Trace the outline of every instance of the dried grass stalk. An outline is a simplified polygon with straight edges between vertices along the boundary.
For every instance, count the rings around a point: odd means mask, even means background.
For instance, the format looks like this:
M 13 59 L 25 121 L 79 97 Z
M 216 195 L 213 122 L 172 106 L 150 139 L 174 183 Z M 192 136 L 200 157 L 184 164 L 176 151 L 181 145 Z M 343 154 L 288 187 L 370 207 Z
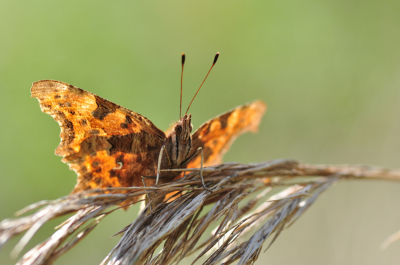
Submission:
M 27 207 L 17 214 L 21 214 L 34 210 L 33 214 L 23 217 L 3 220 L 0 224 L 0 247 L 13 237 L 25 231 L 24 235 L 14 249 L 12 254 L 17 255 L 42 225 L 52 219 L 68 214 L 75 213 L 58 226 L 53 235 L 30 250 L 19 260 L 18 264 L 50 264 L 75 245 L 95 228 L 102 218 L 120 208 L 120 203 L 145 194 L 153 194 L 151 200 L 156 200 L 172 192 L 177 192 L 173 198 L 151 209 L 150 203 L 131 224 L 117 233 L 122 236 L 119 242 L 104 259 L 102 264 L 168 264 L 177 263 L 188 256 L 196 254 L 193 263 L 203 256 L 208 257 L 203 264 L 230 264 L 236 261 L 240 264 L 251 264 L 256 261 L 265 241 L 269 238 L 269 245 L 273 243 L 283 229 L 288 227 L 310 207 L 320 193 L 341 179 L 365 179 L 400 180 L 400 170 L 392 170 L 374 167 L 358 166 L 332 166 L 303 164 L 292 160 L 274 160 L 262 163 L 250 164 L 228 163 L 204 169 L 203 174 L 206 182 L 213 192 L 203 191 L 199 177 L 198 170 L 194 169 L 179 181 L 152 187 L 111 188 L 104 190 L 92 190 L 77 194 L 72 194 L 53 201 L 42 201 Z M 206 229 L 215 228 L 210 235 Z M 128 193 L 117 193 L 122 190 Z M 162 249 L 156 253 L 158 248 Z

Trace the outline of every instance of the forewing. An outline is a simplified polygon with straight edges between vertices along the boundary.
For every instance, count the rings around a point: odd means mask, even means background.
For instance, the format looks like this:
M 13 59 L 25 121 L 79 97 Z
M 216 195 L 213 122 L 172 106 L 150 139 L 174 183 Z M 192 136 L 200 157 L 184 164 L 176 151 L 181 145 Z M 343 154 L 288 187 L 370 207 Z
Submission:
M 257 132 L 262 117 L 266 110 L 266 104 L 261 101 L 255 101 L 239 106 L 204 123 L 200 127 L 192 136 L 192 148 L 189 156 L 195 152 L 199 147 L 203 147 L 203 156 L 204 154 L 203 166 L 211 166 L 221 163 L 223 155 L 229 148 L 235 139 L 241 134 L 249 131 L 253 132 Z M 196 168 L 200 167 L 200 156 L 198 156 L 188 163 L 188 168 Z
M 61 128 L 61 142 L 55 153 L 63 158 L 63 162 L 69 163 L 70 168 L 76 171 L 78 175 L 78 182 L 73 192 L 96 188 L 142 185 L 141 176 L 155 175 L 157 156 L 165 138 L 164 132 L 160 130 L 149 120 L 143 116 L 104 99 L 91 93 L 63 82 L 51 80 L 43 80 L 34 83 L 31 89 L 32 97 L 38 98 L 42 111 L 52 116 L 59 124 Z

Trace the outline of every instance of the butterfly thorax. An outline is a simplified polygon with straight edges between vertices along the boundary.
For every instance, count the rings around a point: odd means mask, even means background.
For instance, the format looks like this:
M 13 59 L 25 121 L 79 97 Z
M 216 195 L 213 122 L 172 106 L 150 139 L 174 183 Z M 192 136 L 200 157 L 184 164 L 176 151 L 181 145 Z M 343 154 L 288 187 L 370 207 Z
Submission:
M 176 122 L 166 140 L 166 144 L 165 144 L 171 164 L 169 166 L 172 168 L 178 168 L 184 165 L 189 155 L 190 151 L 192 147 L 192 134 L 191 136 L 192 129 L 191 118 L 191 114 L 187 115 L 185 114 L 180 120 Z
M 189 155 L 192 148 L 192 138 L 191 131 L 192 133 L 191 114 L 188 115 L 184 115 L 180 120 L 175 123 L 165 139 L 164 144 L 166 153 L 162 153 L 161 169 L 177 169 L 186 168 L 188 163 L 190 162 L 190 157 Z M 181 175 L 181 172 L 175 171 L 169 172 L 161 172 L 159 182 L 159 184 L 170 182 L 172 180 Z

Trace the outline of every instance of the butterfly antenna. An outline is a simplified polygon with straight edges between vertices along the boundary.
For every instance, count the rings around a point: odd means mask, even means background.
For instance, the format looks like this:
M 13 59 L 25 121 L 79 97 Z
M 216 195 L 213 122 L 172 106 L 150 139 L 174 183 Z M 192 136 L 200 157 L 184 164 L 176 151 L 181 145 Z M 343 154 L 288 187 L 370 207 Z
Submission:
M 182 95 L 183 79 L 184 64 L 185 62 L 185 53 L 182 53 L 181 60 L 182 69 L 181 74 L 181 84 L 180 99 L 180 115 L 179 119 L 181 119 L 182 102 Z
M 197 91 L 189 105 L 187 109 L 185 114 L 187 114 L 188 111 L 193 101 L 197 95 L 200 89 L 204 83 L 217 61 L 219 56 L 219 52 L 215 55 L 213 63 L 207 74 Z

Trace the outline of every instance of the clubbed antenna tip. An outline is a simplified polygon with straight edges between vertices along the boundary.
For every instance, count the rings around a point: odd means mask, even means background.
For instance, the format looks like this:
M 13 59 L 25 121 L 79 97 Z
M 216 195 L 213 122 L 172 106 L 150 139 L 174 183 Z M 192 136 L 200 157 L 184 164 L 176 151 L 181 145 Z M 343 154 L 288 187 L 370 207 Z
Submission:
M 213 67 L 215 65 L 219 57 L 219 54 L 221 53 L 217 52 L 214 59 L 213 63 Z
M 185 59 L 185 53 L 182 53 L 181 58 L 181 63 L 182 67 L 181 74 L 181 83 L 180 100 L 180 112 L 179 119 L 181 119 L 182 102 L 182 98 L 183 82 L 183 74 Z
M 181 57 L 182 57 L 181 63 L 182 65 L 183 66 L 185 62 L 185 53 L 182 53 Z

